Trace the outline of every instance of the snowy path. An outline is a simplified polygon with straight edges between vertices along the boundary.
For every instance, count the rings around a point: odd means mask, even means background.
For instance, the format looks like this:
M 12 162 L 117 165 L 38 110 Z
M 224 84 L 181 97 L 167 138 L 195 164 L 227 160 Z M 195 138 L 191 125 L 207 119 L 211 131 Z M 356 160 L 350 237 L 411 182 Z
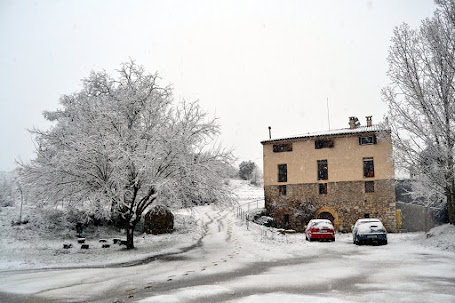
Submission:
M 261 238 L 261 234 L 253 228 L 247 231 L 245 225 L 239 225 L 231 210 L 205 207 L 198 209 L 198 216 L 204 223 L 207 232 L 199 244 L 189 251 L 161 258 L 151 263 L 129 267 L 8 272 L 0 273 L 0 302 L 139 302 L 144 303 L 165 302 L 239 302 L 243 303 L 266 302 L 380 302 L 455 302 L 455 253 L 426 249 L 412 241 L 413 235 L 390 235 L 389 246 L 354 246 L 349 235 L 338 235 L 335 243 L 311 243 L 304 241 L 302 235 L 276 236 L 272 238 Z
M 191 276 L 208 277 L 207 281 L 212 280 L 211 275 L 215 272 L 227 272 L 235 268 L 241 268 L 241 263 L 238 259 L 241 247 L 236 239 L 232 237 L 232 218 L 226 216 L 231 212 L 217 210 L 209 212 L 207 207 L 199 209 L 199 214 L 206 227 L 206 235 L 201 241 L 200 245 L 185 253 L 163 257 L 156 261 L 148 264 L 131 267 L 98 269 L 94 268 L 83 269 L 5 272 L 0 274 L 0 297 L 7 301 L 16 302 L 22 300 L 32 303 L 35 298 L 55 299 L 57 301 L 65 300 L 82 302 L 101 299 L 105 297 L 119 297 L 126 296 L 141 289 L 150 289 L 156 285 L 162 287 L 174 281 L 192 281 Z M 25 299 L 14 294 L 26 295 Z

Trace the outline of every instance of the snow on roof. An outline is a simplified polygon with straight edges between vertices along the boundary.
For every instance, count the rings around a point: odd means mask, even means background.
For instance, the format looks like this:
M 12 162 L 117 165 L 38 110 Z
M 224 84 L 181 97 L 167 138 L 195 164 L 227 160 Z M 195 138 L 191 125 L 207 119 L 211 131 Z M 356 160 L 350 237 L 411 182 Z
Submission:
M 261 144 L 272 143 L 272 142 L 290 140 L 309 138 L 318 137 L 334 136 L 343 135 L 347 135 L 361 133 L 370 133 L 384 131 L 391 131 L 387 128 L 380 124 L 369 126 L 361 126 L 353 129 L 347 128 L 333 130 L 317 132 L 310 133 L 282 138 L 272 139 L 261 141 Z

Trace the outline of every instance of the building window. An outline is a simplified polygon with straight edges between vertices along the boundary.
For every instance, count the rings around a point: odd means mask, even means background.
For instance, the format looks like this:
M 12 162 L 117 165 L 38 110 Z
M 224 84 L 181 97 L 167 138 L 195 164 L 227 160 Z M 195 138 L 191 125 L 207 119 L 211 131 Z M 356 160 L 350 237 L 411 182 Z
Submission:
M 278 167 L 278 182 L 287 182 L 287 164 L 279 164 Z
M 364 158 L 363 161 L 363 166 L 364 178 L 367 178 L 374 177 L 374 165 L 373 158 Z
M 362 145 L 368 145 L 377 144 L 377 140 L 375 135 L 370 135 L 372 136 L 360 136 L 359 139 L 359 144 Z
M 335 141 L 326 139 L 324 140 L 316 140 L 315 143 L 315 149 L 329 148 L 333 148 L 334 146 L 334 142 Z
M 318 173 L 318 180 L 328 180 L 328 165 L 327 160 L 319 160 L 317 161 Z
M 319 194 L 327 194 L 327 183 L 322 183 L 318 184 L 319 186 Z
M 286 185 L 279 185 L 279 192 L 280 196 L 286 196 L 287 194 L 287 189 Z
M 374 181 L 366 181 L 365 184 L 365 192 L 367 193 L 371 193 L 375 191 L 374 185 Z
M 273 152 L 288 152 L 292 151 L 292 144 L 276 144 L 278 145 L 273 145 Z

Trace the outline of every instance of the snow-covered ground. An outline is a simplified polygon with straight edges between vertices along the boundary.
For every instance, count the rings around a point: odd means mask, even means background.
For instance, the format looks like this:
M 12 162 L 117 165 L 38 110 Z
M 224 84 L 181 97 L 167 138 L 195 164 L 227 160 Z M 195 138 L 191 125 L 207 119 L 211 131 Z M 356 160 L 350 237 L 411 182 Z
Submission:
M 455 226 L 449 224 L 445 224 L 434 228 L 426 235 L 421 239 L 421 243 L 427 247 L 439 248 L 440 249 L 455 252 Z
M 19 220 L 20 207 L 8 207 L 0 208 L 0 225 L 1 229 L 0 246 L 0 271 L 23 269 L 64 268 L 85 266 L 100 267 L 137 261 L 150 258 L 154 256 L 179 252 L 196 244 L 204 233 L 202 223 L 195 215 L 195 209 L 186 209 L 175 211 L 175 233 L 165 235 L 153 235 L 143 234 L 135 236 L 135 243 L 136 249 L 129 251 L 118 245 L 112 245 L 114 238 L 125 238 L 125 232 L 115 232 L 108 228 L 101 227 L 87 237 L 86 243 L 90 245 L 90 250 L 81 250 L 77 240 L 76 230 L 73 226 L 63 230 L 61 226 L 55 226 L 49 223 L 45 226 L 37 221 L 42 220 L 41 216 L 34 207 L 25 206 L 23 210 L 23 216 L 29 220 L 29 224 L 13 226 L 10 222 Z M 240 206 L 247 210 L 249 202 L 251 208 L 256 207 L 258 202 L 263 206 L 263 188 L 255 186 L 250 186 L 247 181 L 232 180 L 230 186 L 232 186 Z M 107 249 L 103 249 L 99 239 L 106 239 L 111 246 Z M 70 249 L 63 249 L 63 243 L 70 243 L 74 246 Z
M 179 210 L 175 215 L 175 223 L 176 231 L 172 234 L 159 235 L 139 234 L 135 237 L 135 243 L 136 249 L 128 251 L 122 246 L 112 244 L 114 238 L 126 239 L 124 232 L 116 232 L 108 228 L 99 227 L 97 231 L 89 233 L 85 238 L 91 249 L 85 250 L 80 249 L 81 245 L 77 241 L 76 228 L 63 230 L 52 226 L 37 227 L 36 217 L 37 219 L 36 209 L 25 207 L 23 212 L 30 220 L 29 224 L 14 226 L 10 225 L 12 220 L 18 220 L 19 214 L 17 209 L 10 207 L 0 209 L 0 224 L 1 228 L 0 249 L 0 270 L 33 269 L 90 266 L 101 267 L 116 264 L 128 263 L 132 261 L 150 258 L 157 255 L 175 253 L 194 245 L 201 237 L 203 233 L 201 222 L 196 222 L 191 210 Z M 98 242 L 101 239 L 107 240 L 110 248 L 102 248 L 103 243 Z M 73 248 L 67 249 L 63 248 L 63 243 L 71 243 Z
M 302 234 L 281 235 L 272 229 L 258 226 L 240 219 L 235 207 L 221 207 L 205 206 L 194 209 L 192 216 L 203 229 L 188 233 L 179 232 L 161 237 L 140 240 L 136 244 L 138 253 L 130 253 L 117 248 L 108 250 L 94 249 L 83 253 L 78 248 L 66 255 L 73 255 L 65 259 L 53 255 L 62 243 L 62 239 L 42 241 L 42 246 L 27 247 L 28 252 L 0 249 L 0 301 L 11 302 L 55 301 L 60 302 L 231 302 L 251 303 L 260 302 L 409 302 L 455 302 L 455 228 L 449 224 L 433 230 L 428 239 L 423 233 L 389 234 L 389 244 L 385 246 L 353 246 L 350 234 L 337 234 L 335 243 L 306 242 Z M 150 263 L 126 267 L 89 268 L 46 270 L 26 270 L 26 268 L 55 267 L 93 265 L 97 262 L 102 266 L 111 263 L 130 261 L 150 255 L 180 250 L 193 246 L 181 253 L 163 256 Z M 236 181 L 232 183 L 238 193 L 239 204 L 243 206 L 262 197 L 262 189 L 249 186 L 244 182 Z M 7 238 L 2 238 L 2 245 L 6 243 L 21 250 L 22 240 L 15 240 L 9 232 Z

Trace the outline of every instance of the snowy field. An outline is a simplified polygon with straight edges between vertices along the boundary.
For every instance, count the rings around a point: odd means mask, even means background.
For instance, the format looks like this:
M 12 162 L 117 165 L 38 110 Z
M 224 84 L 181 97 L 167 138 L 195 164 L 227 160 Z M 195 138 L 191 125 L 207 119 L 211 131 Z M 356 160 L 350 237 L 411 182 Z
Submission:
M 246 223 L 238 217 L 235 207 L 221 207 L 203 206 L 181 215 L 186 225 L 195 231 L 189 232 L 182 229 L 171 235 L 137 237 L 136 249 L 132 254 L 118 247 L 107 249 L 95 248 L 83 252 L 76 247 L 66 254 L 60 253 L 63 239 L 29 239 L 25 232 L 9 227 L 2 209 L 2 232 L 6 230 L 6 237 L 1 238 L 0 259 L 0 302 L 139 302 L 143 303 L 166 302 L 237 302 L 245 303 L 272 302 L 455 302 L 455 228 L 447 224 L 431 231 L 428 238 L 422 233 L 389 234 L 389 244 L 385 246 L 353 246 L 351 234 L 337 234 L 335 243 L 306 242 L 302 234 L 281 235 L 272 229 Z M 262 197 L 262 188 L 248 186 L 245 182 L 235 181 L 233 185 L 238 193 L 239 204 L 244 206 Z M 141 259 L 160 254 L 156 260 L 133 266 L 109 266 Z M 38 268 L 59 268 L 43 270 Z

